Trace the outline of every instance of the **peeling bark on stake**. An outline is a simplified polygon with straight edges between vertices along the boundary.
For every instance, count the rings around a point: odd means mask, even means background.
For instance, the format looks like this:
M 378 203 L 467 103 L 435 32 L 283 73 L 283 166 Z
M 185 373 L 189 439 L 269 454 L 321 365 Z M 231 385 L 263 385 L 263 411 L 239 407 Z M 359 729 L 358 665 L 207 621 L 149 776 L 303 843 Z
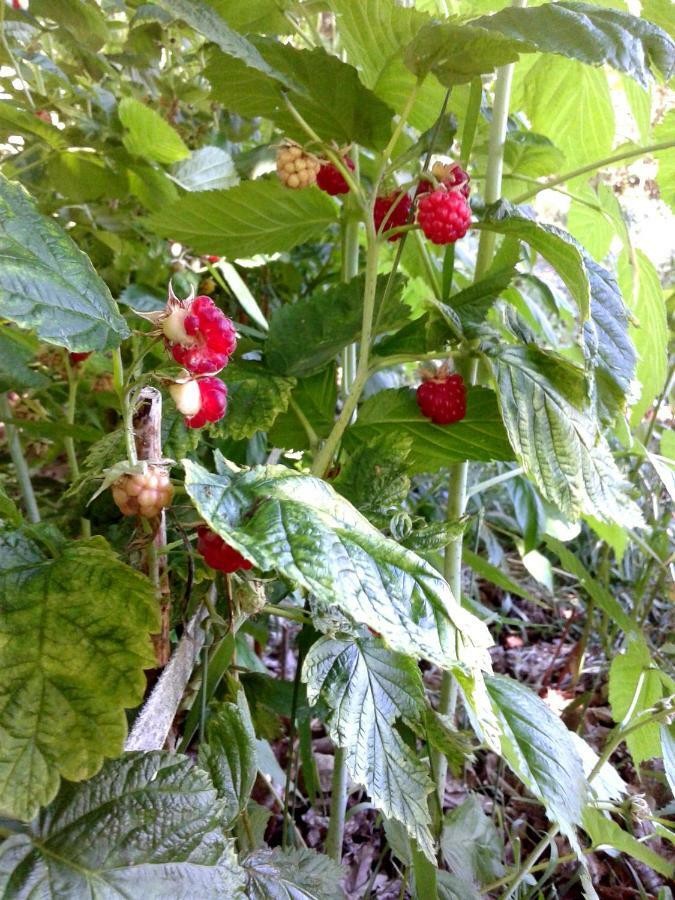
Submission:
M 150 462 L 157 462 L 162 459 L 162 440 L 161 435 L 162 413 L 162 395 L 156 388 L 146 387 L 140 391 L 133 416 L 133 428 L 138 459 Z M 152 636 L 158 669 L 167 665 L 170 654 L 170 618 L 171 602 L 167 558 L 165 554 L 145 553 L 145 568 L 155 581 L 161 619 L 160 632 Z M 152 542 L 155 548 L 165 547 L 167 542 L 165 510 L 158 517 L 156 529 Z M 156 571 L 151 572 L 154 566 Z

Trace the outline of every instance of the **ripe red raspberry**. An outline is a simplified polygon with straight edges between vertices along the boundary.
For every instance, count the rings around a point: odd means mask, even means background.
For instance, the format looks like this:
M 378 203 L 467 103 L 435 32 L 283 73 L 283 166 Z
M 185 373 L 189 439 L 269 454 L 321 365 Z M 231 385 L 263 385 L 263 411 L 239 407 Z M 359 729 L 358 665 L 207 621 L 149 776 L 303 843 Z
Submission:
M 208 255 L 203 257 L 205 261 L 212 264 L 218 262 L 220 258 L 219 256 L 215 255 Z
M 70 363 L 75 366 L 82 362 L 92 355 L 92 352 L 70 352 L 69 355 Z
M 173 488 L 170 482 L 168 471 L 161 466 L 155 466 L 149 465 L 145 474 L 130 474 L 121 476 L 112 486 L 112 493 L 114 501 L 124 516 L 140 515 L 147 518 L 154 518 L 166 507 L 170 505 L 173 495 Z
M 185 416 L 184 422 L 187 427 L 195 429 L 200 428 L 210 422 L 216 422 L 224 417 L 227 406 L 227 387 L 220 379 L 214 376 L 205 376 L 194 382 L 188 382 L 183 385 L 177 385 L 171 392 L 178 408 Z M 196 407 L 194 387 L 196 383 L 199 393 L 199 405 L 194 413 L 189 412 Z M 183 388 L 182 397 L 178 392 L 177 388 Z
M 244 558 L 239 552 L 225 542 L 221 537 L 206 526 L 199 526 L 198 531 L 197 550 L 211 568 L 231 573 L 241 569 L 247 570 L 252 568 L 252 563 Z
M 341 173 L 334 164 L 328 162 L 324 162 L 319 169 L 316 179 L 317 186 L 324 191 L 332 196 L 349 193 L 349 186 Z M 343 157 L 343 163 L 350 171 L 354 171 L 355 167 L 354 163 L 350 157 Z
M 167 314 L 162 321 L 162 328 L 169 348 L 175 361 L 194 375 L 219 372 L 227 363 L 236 346 L 236 332 L 233 324 L 215 304 L 211 298 L 201 295 L 190 301 L 170 301 L 167 308 Z
M 454 423 L 462 420 L 466 414 L 466 390 L 462 377 L 458 374 L 442 375 L 425 380 L 417 389 L 416 400 L 422 414 L 436 424 L 443 425 Z
M 423 196 L 418 203 L 417 220 L 423 232 L 433 243 L 441 245 L 454 243 L 466 234 L 471 224 L 471 211 L 466 199 L 462 194 L 442 189 L 437 189 Z
M 376 230 L 385 232 L 406 224 L 412 203 L 411 199 L 408 194 L 402 191 L 395 191 L 385 196 L 377 197 L 374 204 L 373 217 Z M 388 237 L 388 241 L 395 242 L 402 237 L 403 232 L 398 232 Z
M 448 188 L 459 188 L 460 192 L 468 199 L 470 192 L 470 177 L 460 164 L 456 162 L 445 164 L 437 161 L 432 168 L 432 172 L 437 179 L 439 181 Z

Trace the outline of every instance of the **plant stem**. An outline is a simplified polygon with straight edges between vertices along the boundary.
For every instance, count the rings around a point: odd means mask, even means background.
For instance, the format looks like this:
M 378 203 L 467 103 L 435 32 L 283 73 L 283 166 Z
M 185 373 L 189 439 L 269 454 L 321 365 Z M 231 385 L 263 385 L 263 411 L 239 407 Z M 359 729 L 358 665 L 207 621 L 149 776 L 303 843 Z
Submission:
M 305 431 L 311 450 L 318 446 L 319 439 L 311 424 L 295 400 L 291 397 L 289 403 L 289 407 L 294 413 Z
M 77 374 L 66 355 L 66 365 L 68 380 L 68 398 L 66 410 L 66 420 L 69 426 L 74 425 L 78 384 Z M 79 467 L 75 450 L 74 439 L 69 435 L 64 438 L 64 444 L 71 474 L 71 481 L 75 481 L 79 476 Z
M 512 896 L 528 875 L 540 857 L 546 850 L 557 834 L 559 830 L 559 826 L 554 823 L 549 830 L 532 852 L 525 863 L 520 869 L 516 877 L 509 886 L 502 900 L 507 900 Z
M 259 612 L 262 614 L 272 615 L 298 622 L 304 624 L 311 624 L 311 619 L 301 610 L 279 605 L 269 604 L 265 604 Z
M 325 849 L 328 856 L 338 862 L 341 860 L 346 807 L 347 783 L 346 748 L 335 747 L 334 763 L 331 787 L 331 806 L 330 821 L 326 838 Z
M 7 395 L 6 393 L 0 393 L 0 419 L 4 420 L 5 433 L 10 454 L 14 465 L 29 521 L 34 524 L 40 523 L 40 514 L 33 488 L 27 463 L 25 458 L 16 426 L 9 424 L 12 414 Z
M 546 182 L 539 182 L 537 187 L 534 187 L 515 198 L 512 202 L 517 205 L 525 202 L 540 192 L 548 189 L 584 174 L 591 172 L 620 161 L 675 147 L 675 141 L 671 140 L 636 148 L 632 148 L 609 156 L 565 173 Z
M 128 460 L 132 465 L 137 463 L 137 453 L 132 418 L 132 405 L 129 400 L 129 392 L 125 389 L 123 365 L 119 346 L 112 352 L 113 370 L 113 384 L 118 397 L 123 423 Z

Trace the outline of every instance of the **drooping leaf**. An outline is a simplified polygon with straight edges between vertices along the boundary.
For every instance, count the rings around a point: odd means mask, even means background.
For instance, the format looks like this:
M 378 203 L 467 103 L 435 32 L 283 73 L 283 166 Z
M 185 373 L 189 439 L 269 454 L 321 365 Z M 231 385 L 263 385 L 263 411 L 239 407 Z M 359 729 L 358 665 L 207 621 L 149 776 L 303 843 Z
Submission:
M 49 380 L 46 375 L 30 367 L 29 363 L 33 361 L 38 345 L 32 337 L 16 330 L 5 326 L 0 331 L 0 391 L 19 391 L 32 388 L 38 389 L 49 384 Z
M 664 696 L 663 682 L 657 667 L 652 660 L 647 645 L 641 637 L 633 637 L 629 642 L 624 653 L 614 656 L 610 667 L 609 678 L 609 698 L 613 717 L 617 724 L 622 722 L 627 713 L 632 709 L 632 717 L 651 707 Z M 658 722 L 646 724 L 627 735 L 626 743 L 636 766 L 645 760 L 661 755 L 661 747 Z
M 675 44 L 666 33 L 646 20 L 617 9 L 580 2 L 557 2 L 534 7 L 522 8 L 508 7 L 494 14 L 474 20 L 472 24 L 494 31 L 530 45 L 530 49 L 563 55 L 590 65 L 599 66 L 606 63 L 633 78 L 645 87 L 649 83 L 650 67 L 655 67 L 668 79 L 675 66 Z
M 590 574 L 579 558 L 561 542 L 552 537 L 546 536 L 546 544 L 559 558 L 564 570 L 578 579 L 580 584 L 593 600 L 598 607 L 609 616 L 610 621 L 614 622 L 624 631 L 630 635 L 636 631 L 636 624 L 625 611 L 617 599 L 596 579 Z
M 187 194 L 176 202 L 153 214 L 148 220 L 149 227 L 159 234 L 187 244 L 197 253 L 214 254 L 232 259 L 245 258 L 261 253 L 271 253 L 286 250 L 317 237 L 338 218 L 336 206 L 328 196 L 317 188 L 310 187 L 300 191 L 289 191 L 276 180 L 261 179 L 242 183 L 230 189 Z
M 229 828 L 247 804 L 257 775 L 256 738 L 244 692 L 239 690 L 236 703 L 224 702 L 213 709 L 209 718 L 206 731 L 206 742 L 199 745 L 199 766 L 210 774 L 214 785 L 224 805 L 225 824 Z
M 35 329 L 42 340 L 64 346 L 73 351 L 105 350 L 116 347 L 129 333 L 126 323 L 119 313 L 107 287 L 95 272 L 87 257 L 53 219 L 44 217 L 39 213 L 34 202 L 18 183 L 10 182 L 0 176 L 0 315 L 15 322 L 22 327 Z
M 327 856 L 306 848 L 287 850 L 276 848 L 271 850 L 265 849 L 257 850 L 243 859 L 242 866 L 247 876 L 246 893 L 247 900 L 343 900 L 344 894 L 340 886 L 342 871 L 341 866 Z
M 213 475 L 197 464 L 185 459 L 186 492 L 209 525 L 263 572 L 274 571 L 313 594 L 318 601 L 336 607 L 356 622 L 378 630 L 394 650 L 421 655 L 441 665 L 452 665 L 458 654 L 474 665 L 489 665 L 483 649 L 491 642 L 486 627 L 457 604 L 445 583 L 427 562 L 381 534 L 322 479 L 302 475 L 282 466 L 257 467 L 243 472 L 224 462 L 219 465 L 223 474 Z
M 174 163 L 189 156 L 189 150 L 176 130 L 152 108 L 130 97 L 126 97 L 119 103 L 118 110 L 119 118 L 126 131 L 123 139 L 126 148 L 132 154 L 162 163 Z
M 362 325 L 364 278 L 358 277 L 345 284 L 340 284 L 325 292 L 281 307 L 272 317 L 265 352 L 266 361 L 273 371 L 293 376 L 312 374 L 334 358 L 341 349 L 359 339 Z M 384 308 L 382 302 L 389 276 L 383 275 L 378 278 L 373 327 L 373 336 L 396 329 L 408 321 L 410 314 L 409 308 L 400 298 L 402 279 L 397 277 Z
M 441 850 L 445 861 L 453 873 L 468 883 L 480 886 L 499 878 L 504 874 L 502 841 L 494 823 L 490 817 L 486 815 L 476 794 L 471 794 L 464 802 L 446 815 L 441 835 Z
M 607 417 L 612 420 L 636 400 L 636 370 L 637 360 L 636 353 L 629 331 L 629 315 L 615 279 L 610 272 L 585 255 L 584 263 L 591 287 L 591 316 L 584 324 L 584 343 L 586 355 L 594 369 L 598 400 Z
M 527 72 L 525 81 L 523 110 L 526 114 L 533 130 L 546 136 L 565 154 L 567 168 L 571 170 L 578 165 L 601 159 L 611 152 L 615 131 L 615 118 L 606 70 L 590 67 L 574 60 L 561 57 L 541 56 Z
M 466 733 L 457 731 L 451 718 L 428 706 L 424 709 L 422 722 L 416 727 L 415 723 L 410 723 L 420 737 L 427 741 L 429 745 L 439 750 L 446 757 L 449 771 L 458 778 L 462 773 L 465 763 L 473 759 L 471 738 Z
M 547 137 L 533 132 L 514 130 L 507 132 L 504 145 L 504 155 L 505 175 L 508 179 L 508 173 L 523 175 L 533 178 L 542 177 L 560 172 L 564 163 L 564 155 L 558 147 Z
M 219 433 L 237 440 L 251 438 L 257 431 L 265 431 L 272 427 L 278 415 L 287 410 L 290 397 L 295 383 L 295 379 L 272 374 L 261 363 L 248 360 L 240 360 L 235 363 L 230 363 L 225 374 L 228 391 L 228 403 L 227 414 L 218 427 Z
M 411 436 L 413 442 L 410 457 L 410 474 L 434 472 L 455 461 L 470 459 L 483 461 L 513 458 L 500 417 L 493 392 L 483 388 L 469 388 L 466 417 L 460 422 L 449 425 L 436 425 L 422 415 L 417 405 L 414 392 L 406 388 L 379 391 L 363 403 L 356 421 L 345 434 L 345 442 L 348 448 L 382 437 L 404 434 Z
M 491 676 L 486 679 L 487 688 L 503 727 L 502 752 L 508 764 L 528 788 L 545 806 L 550 818 L 568 832 L 581 823 L 587 796 L 587 786 L 580 757 L 565 725 L 531 689 L 506 676 Z
M 571 236 L 556 227 L 539 223 L 524 210 L 505 201 L 501 201 L 487 209 L 484 219 L 476 227 L 501 234 L 512 236 L 526 243 L 539 253 L 555 268 L 578 305 L 583 319 L 588 317 L 590 309 L 590 288 L 581 250 Z
M 354 781 L 364 785 L 372 800 L 385 815 L 402 823 L 424 852 L 434 860 L 433 840 L 429 831 L 430 817 L 427 800 L 432 784 L 427 769 L 401 738 L 394 726 L 396 719 L 419 718 L 423 704 L 423 687 L 418 667 L 410 657 L 390 651 L 374 640 L 324 637 L 310 648 L 303 667 L 303 679 L 307 682 L 309 702 L 320 701 L 328 710 L 326 722 L 330 735 L 336 745 L 346 750 L 348 769 Z
M 600 848 L 609 847 L 627 854 L 643 863 L 666 878 L 672 878 L 674 873 L 673 864 L 622 828 L 606 814 L 600 810 L 590 806 L 584 811 L 583 822 L 584 830 L 589 834 L 594 846 Z
M 513 448 L 520 462 L 546 498 L 572 520 L 585 513 L 630 527 L 641 524 L 641 514 L 635 503 L 626 496 L 624 481 L 607 444 L 589 413 L 585 395 L 587 387 L 583 371 L 563 358 L 531 346 L 502 348 L 493 359 L 502 415 Z
M 625 250 L 619 260 L 619 282 L 627 304 L 635 320 L 628 332 L 638 354 L 636 378 L 639 383 L 639 398 L 631 410 L 631 425 L 637 426 L 662 389 L 666 378 L 668 333 L 665 298 L 656 269 L 646 255 L 638 249 L 635 253 L 637 268 L 633 269 Z
M 515 268 L 509 266 L 501 268 L 475 283 L 453 294 L 449 299 L 448 304 L 457 315 L 465 334 L 469 335 L 474 334 L 484 321 L 488 311 L 500 295 L 508 286 L 517 273 Z
M 337 398 L 336 365 L 331 365 L 314 375 L 298 379 L 291 395 L 292 403 L 286 413 L 279 413 L 269 433 L 269 439 L 274 446 L 295 450 L 309 449 L 309 438 L 300 416 L 310 423 L 313 430 L 319 439 L 326 438 L 331 429 L 334 421 Z
M 289 110 L 288 100 L 323 141 L 344 145 L 353 142 L 375 149 L 384 149 L 391 131 L 392 110 L 360 82 L 356 70 L 322 48 L 310 50 L 294 48 L 291 44 L 259 39 L 255 46 L 274 69 L 283 73 L 298 89 L 287 91 L 280 82 L 248 66 L 242 61 L 217 52 L 212 55 L 204 74 L 211 84 L 213 95 L 229 109 L 247 118 L 263 117 L 269 119 L 287 136 L 302 143 L 306 142 L 307 136 Z
M 190 153 L 189 158 L 177 164 L 173 170 L 174 179 L 179 182 L 180 186 L 189 191 L 202 191 L 222 189 L 226 189 L 237 184 L 239 180 L 231 155 L 221 148 L 216 146 L 205 146 Z
M 0 846 L 0 892 L 17 900 L 29 900 L 37 892 L 46 900 L 68 897 L 94 897 L 111 900 L 140 896 L 151 898 L 169 897 L 185 900 L 198 896 L 206 900 L 227 897 L 243 897 L 244 878 L 229 841 L 222 835 L 221 805 L 207 775 L 192 765 L 189 758 L 166 752 L 127 753 L 119 760 L 109 761 L 97 775 L 82 784 L 64 783 L 56 798 L 36 819 L 29 832 L 14 835 Z
M 157 630 L 158 618 L 154 589 L 148 578 L 119 561 L 103 539 L 67 543 L 58 558 L 27 563 L 15 558 L 18 568 L 6 570 L 0 581 L 1 626 L 2 630 L 0 679 L 5 700 L 0 716 L 0 793 L 3 812 L 27 820 L 56 795 L 60 775 L 74 781 L 92 776 L 100 767 L 104 758 L 121 752 L 126 731 L 124 708 L 140 703 L 146 685 L 142 670 L 155 664 L 149 634 Z

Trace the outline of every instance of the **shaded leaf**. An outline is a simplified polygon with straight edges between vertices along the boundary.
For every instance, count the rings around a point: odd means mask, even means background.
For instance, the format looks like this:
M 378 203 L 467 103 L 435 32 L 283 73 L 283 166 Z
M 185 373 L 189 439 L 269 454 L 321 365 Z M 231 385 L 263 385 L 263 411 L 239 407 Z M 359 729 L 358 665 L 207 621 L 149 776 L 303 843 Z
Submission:
M 57 797 L 39 816 L 28 833 L 14 835 L 0 847 L 0 889 L 4 895 L 23 900 L 39 895 L 50 900 L 67 897 L 94 897 L 111 900 L 142 896 L 148 900 L 170 897 L 179 900 L 243 897 L 244 876 L 236 861 L 231 843 L 223 835 L 220 818 L 221 807 L 209 778 L 185 757 L 166 752 L 129 753 L 119 760 L 107 762 L 99 773 L 83 784 L 64 783 Z
M 333 742 L 346 750 L 348 769 L 354 781 L 364 785 L 372 800 L 385 815 L 402 823 L 430 860 L 435 858 L 433 840 L 429 831 L 430 817 L 427 801 L 432 785 L 427 769 L 403 740 L 394 727 L 396 719 L 419 719 L 423 703 L 423 685 L 417 664 L 409 657 L 392 652 L 374 640 L 324 637 L 310 648 L 303 667 L 303 679 L 307 682 L 309 702 L 319 701 L 328 708 L 326 723 Z
M 189 158 L 176 165 L 173 170 L 174 179 L 179 182 L 180 186 L 189 191 L 201 191 L 221 189 L 226 189 L 237 184 L 239 179 L 234 163 L 230 154 L 218 146 L 205 146 L 190 153 Z
M 648 85 L 651 65 L 669 78 L 675 65 L 675 45 L 666 33 L 646 20 L 617 9 L 579 2 L 557 2 L 529 8 L 506 8 L 493 15 L 478 18 L 472 24 L 496 31 L 513 39 L 530 44 L 530 49 L 564 55 L 588 64 L 598 66 L 606 63 L 632 77 L 644 86 Z
M 502 415 L 512 445 L 520 462 L 545 497 L 573 521 L 583 513 L 630 527 L 641 524 L 642 517 L 637 505 L 625 495 L 625 483 L 608 446 L 589 414 L 585 394 L 587 387 L 583 371 L 563 358 L 529 345 L 501 349 L 493 359 Z
M 0 581 L 0 604 L 3 613 L 0 668 L 4 703 L 0 716 L 0 791 L 4 812 L 19 818 L 30 818 L 57 793 L 60 775 L 74 781 L 92 776 L 100 767 L 104 758 L 121 752 L 127 728 L 124 708 L 138 705 L 146 688 L 143 669 L 155 665 L 149 634 L 158 628 L 158 614 L 152 582 L 117 559 L 102 537 L 66 544 L 58 558 L 27 563 L 16 558 L 18 568 L 6 570 Z
M 265 352 L 266 361 L 273 371 L 289 375 L 308 375 L 332 361 L 340 350 L 360 338 L 362 324 L 364 277 L 358 277 L 345 284 L 337 285 L 325 292 L 281 307 L 272 317 Z M 410 308 L 401 300 L 402 278 L 397 278 L 384 308 L 382 302 L 389 276 L 383 275 L 378 278 L 373 325 L 373 336 L 398 328 L 409 320 Z
M 501 838 L 492 819 L 486 815 L 476 794 L 471 794 L 464 802 L 445 816 L 441 837 L 441 851 L 445 861 L 453 873 L 470 884 L 483 885 L 502 877 L 505 870 L 502 863 L 503 849 Z
M 280 466 L 256 467 L 248 471 L 235 471 L 231 464 L 221 463 L 222 475 L 213 475 L 197 464 L 185 459 L 186 491 L 209 526 L 264 572 L 276 570 L 281 576 L 313 593 L 318 601 L 337 607 L 356 622 L 367 625 L 381 633 L 393 649 L 406 653 L 416 653 L 441 665 L 451 665 L 458 655 L 473 663 L 489 665 L 484 648 L 491 643 L 486 627 L 457 604 L 445 582 L 427 562 L 384 536 L 324 481 Z
M 105 350 L 116 347 L 129 333 L 126 323 L 119 313 L 107 287 L 95 272 L 88 258 L 52 218 L 43 217 L 30 197 L 19 184 L 8 181 L 0 175 L 0 315 L 15 322 L 22 327 L 35 329 L 42 340 L 64 346 L 73 351 Z
M 345 434 L 345 442 L 348 447 L 353 447 L 376 438 L 403 434 L 411 436 L 413 442 L 410 458 L 410 473 L 434 472 L 454 462 L 470 459 L 483 461 L 513 458 L 496 403 L 494 393 L 488 389 L 475 387 L 468 390 L 466 417 L 462 421 L 448 425 L 436 425 L 422 415 L 417 405 L 414 392 L 406 388 L 381 391 L 366 400 L 361 406 L 358 418 Z
M 228 365 L 225 375 L 228 391 L 228 401 L 227 414 L 218 427 L 218 433 L 236 440 L 251 438 L 256 432 L 269 430 L 279 414 L 287 410 L 290 397 L 295 383 L 295 379 L 272 374 L 260 363 L 248 360 L 239 360 Z
M 162 163 L 174 163 L 189 156 L 189 150 L 176 130 L 156 111 L 131 97 L 126 97 L 119 102 L 118 110 L 119 118 L 126 130 L 123 140 L 125 146 L 129 153 Z
M 190 193 L 148 218 L 148 226 L 159 234 L 187 244 L 197 253 L 214 254 L 234 259 L 286 250 L 320 236 L 326 227 L 337 220 L 337 208 L 331 199 L 316 187 L 310 187 L 300 191 L 289 191 L 276 180 L 262 179 L 243 183 L 227 190 Z
M 206 743 L 200 743 L 198 759 L 200 767 L 210 774 L 216 790 L 224 805 L 225 826 L 229 828 L 247 804 L 257 775 L 256 738 L 244 692 L 239 690 L 236 703 L 224 702 L 212 709 L 206 728 Z
M 522 597 L 535 605 L 539 605 L 540 601 L 526 588 L 521 585 L 506 573 L 504 569 L 493 565 L 486 559 L 464 546 L 462 550 L 462 559 L 476 574 L 506 591 Z
M 10 101 L 4 100 L 0 107 L 0 135 L 5 139 L 11 135 L 28 133 L 37 136 L 53 149 L 62 149 L 67 145 L 62 132 L 49 122 L 44 121 L 36 115 L 35 111 L 28 111 L 9 105 Z
M 33 361 L 37 350 L 37 342 L 31 337 L 6 326 L 0 329 L 0 391 L 19 391 L 27 389 L 38 389 L 44 387 L 51 382 L 46 375 L 29 367 L 29 363 Z
M 296 450 L 309 449 L 309 439 L 296 410 L 309 421 L 318 438 L 326 438 L 331 429 L 334 421 L 337 398 L 336 368 L 333 364 L 315 375 L 298 379 L 291 395 L 293 403 L 287 412 L 278 415 L 269 433 L 269 440 L 274 446 Z
M 559 824 L 564 831 L 571 832 L 574 826 L 580 824 L 587 797 L 587 788 L 581 760 L 566 726 L 531 689 L 506 676 L 491 676 L 486 679 L 487 689 L 498 713 L 503 730 L 502 753 L 512 769 L 534 795 L 544 804 L 551 819 Z
M 361 512 L 376 524 L 401 505 L 406 498 L 410 489 L 410 479 L 408 475 L 408 460 L 413 441 L 408 434 L 375 437 L 371 442 L 361 444 L 340 467 L 339 476 L 331 482 L 336 490 L 345 497 Z

